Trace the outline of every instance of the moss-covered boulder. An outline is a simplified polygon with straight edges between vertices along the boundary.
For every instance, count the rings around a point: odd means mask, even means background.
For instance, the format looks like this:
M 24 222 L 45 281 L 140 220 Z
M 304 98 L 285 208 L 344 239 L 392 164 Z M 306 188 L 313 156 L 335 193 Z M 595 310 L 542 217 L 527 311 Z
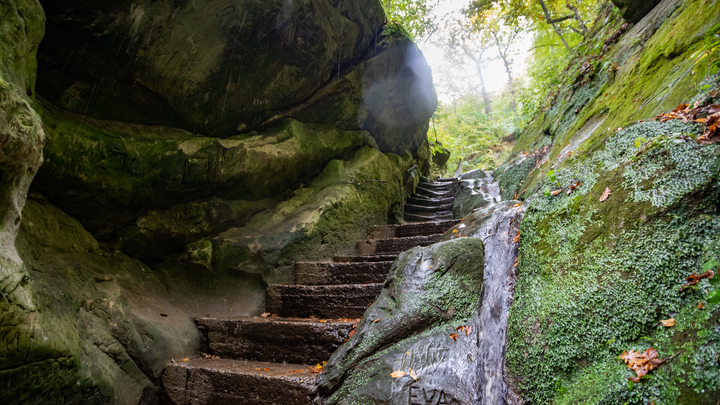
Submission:
M 327 124 L 305 124 L 291 120 L 281 122 L 262 132 L 236 136 L 224 139 L 197 136 L 182 130 L 97 120 L 64 112 L 48 105 L 43 116 L 48 136 L 45 152 L 45 164 L 32 186 L 83 223 L 89 230 L 105 239 L 110 239 L 118 227 L 137 220 L 146 210 L 162 208 L 214 196 L 230 200 L 258 201 L 269 198 L 281 197 L 321 172 L 327 163 L 365 145 L 373 145 L 374 141 L 367 133 L 343 131 Z
M 689 275 L 702 272 L 707 263 L 718 259 L 720 238 L 717 210 L 720 191 L 720 146 L 696 141 L 705 129 L 701 123 L 672 120 L 661 122 L 652 118 L 683 103 L 701 106 L 717 103 L 718 76 L 707 75 L 707 61 L 697 61 L 695 55 L 720 20 L 720 7 L 716 2 L 700 0 L 686 1 L 664 0 L 634 26 L 626 26 L 616 10 L 605 15 L 610 23 L 594 32 L 593 46 L 569 65 L 566 83 L 545 110 L 538 114 L 518 138 L 515 153 L 530 153 L 551 143 L 549 153 L 517 183 L 520 197 L 529 201 L 529 208 L 521 225 L 518 281 L 509 320 L 507 361 L 510 381 L 528 403 L 588 404 L 713 404 L 720 399 L 718 351 L 719 307 L 707 304 L 708 293 L 717 289 L 703 280 L 694 290 L 679 291 Z M 626 350 L 644 350 L 652 346 L 667 362 L 636 384 L 627 379 L 636 375 L 616 357 Z M 673 318 L 676 326 L 665 328 L 659 321 Z
M 304 122 L 330 122 L 342 129 L 360 129 L 368 131 L 376 140 L 381 150 L 385 152 L 401 153 L 405 150 L 415 153 L 427 139 L 429 120 L 437 105 L 437 100 L 432 83 L 432 73 L 422 53 L 403 29 L 395 23 L 389 23 L 378 34 L 374 47 L 370 49 L 366 60 L 353 67 L 331 82 L 306 102 L 272 118 L 271 120 L 289 116 Z
M 368 309 L 350 340 L 334 353 L 317 380 L 322 394 L 328 396 L 327 404 L 356 403 L 384 403 L 393 404 L 416 403 L 474 403 L 477 399 L 476 383 L 478 379 L 478 326 L 476 315 L 480 307 L 483 281 L 483 268 L 477 264 L 483 262 L 483 244 L 479 239 L 467 238 L 448 241 L 427 247 L 412 249 L 401 254 L 391 268 L 379 298 Z M 390 375 L 397 370 L 408 374 L 411 370 L 417 374 L 415 378 L 407 374 L 395 379 Z M 471 333 L 457 332 L 456 327 L 461 326 L 471 327 Z M 452 333 L 457 333 L 456 339 L 450 338 Z
M 40 49 L 38 91 L 53 103 L 75 112 L 103 119 L 183 128 L 189 131 L 223 137 L 254 129 L 275 111 L 300 103 L 312 95 L 343 70 L 355 64 L 374 46 L 375 38 L 385 22 L 384 11 L 379 1 L 357 3 L 322 0 L 245 0 L 237 2 L 210 0 L 199 2 L 100 1 L 80 6 L 74 0 L 42 1 L 48 15 L 47 36 Z
M 2 302 L 3 338 L 1 344 L 0 398 L 4 404 L 43 404 L 50 403 L 123 404 L 152 403 L 158 400 L 159 389 L 157 383 L 165 364 L 172 358 L 181 359 L 196 352 L 200 346 L 200 336 L 190 315 L 174 304 L 181 297 L 171 294 L 148 267 L 124 255 L 104 252 L 96 240 L 76 221 L 36 194 L 26 205 L 16 246 L 29 271 L 26 287 L 32 294 L 35 311 L 26 315 L 7 308 L 7 302 Z
M 356 241 L 365 238 L 364 232 L 367 226 L 386 223 L 403 203 L 404 191 L 404 173 L 412 164 L 412 160 L 384 154 L 375 149 L 366 146 L 342 160 L 332 160 L 319 176 L 306 186 L 296 190 L 292 197 L 273 208 L 255 215 L 247 225 L 229 230 L 211 239 L 211 267 L 217 271 L 242 271 L 261 275 L 266 283 L 292 283 L 292 266 L 297 261 L 326 260 L 336 255 L 354 253 Z

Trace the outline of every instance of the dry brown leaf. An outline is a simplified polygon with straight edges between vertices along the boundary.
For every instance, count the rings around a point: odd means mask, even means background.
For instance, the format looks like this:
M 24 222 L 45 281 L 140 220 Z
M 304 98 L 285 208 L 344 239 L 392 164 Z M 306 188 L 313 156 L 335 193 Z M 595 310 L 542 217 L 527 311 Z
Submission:
M 557 195 L 562 192 L 562 189 L 558 189 L 560 190 L 555 190 L 551 192 L 551 195 Z
M 519 230 L 513 240 L 514 243 L 518 243 L 519 241 L 520 233 Z
M 452 341 L 456 341 L 458 337 L 458 334 L 457 333 L 453 333 L 448 336 L 454 340 Z
M 292 373 L 301 373 L 305 371 L 306 370 L 304 370 L 300 369 L 302 370 L 296 370 L 290 372 Z
M 521 206 L 523 204 L 519 203 L 515 203 L 517 204 L 513 205 L 513 208 L 516 208 Z
M 391 377 L 395 378 L 399 378 L 405 376 L 406 374 L 405 372 L 397 370 L 390 374 Z
M 625 351 L 619 357 L 624 360 L 625 364 L 636 372 L 636 377 L 629 378 L 630 381 L 639 382 L 641 377 L 645 376 L 649 372 L 665 363 L 665 360 L 659 358 L 657 350 L 653 348 L 649 348 L 643 352 L 636 352 L 632 350 L 629 352 Z
M 266 312 L 262 314 L 261 313 L 261 317 L 269 317 L 271 314 L 267 312 Z
M 660 321 L 663 326 L 666 327 L 671 327 L 675 326 L 675 319 L 673 318 L 669 318 L 671 319 L 662 320 Z
M 378 322 L 382 319 L 379 318 L 377 319 L 376 319 L 373 321 L 372 322 L 373 324 Z
M 417 375 L 415 371 L 411 368 L 410 367 L 408 375 L 412 378 L 413 378 L 413 380 L 417 381 Z
M 264 371 L 270 371 L 270 369 L 268 368 L 263 368 Z
M 356 330 L 354 329 L 352 330 L 351 330 L 348 337 L 351 338 L 353 337 L 356 332 Z
M 601 202 L 603 202 L 607 200 L 611 194 L 611 190 L 607 187 L 606 187 L 599 200 Z
M 715 274 L 713 270 L 709 270 L 702 274 L 698 274 L 694 273 L 687 277 L 686 278 L 686 284 L 681 287 L 679 291 L 683 291 L 693 285 L 697 284 L 700 280 L 704 278 L 709 278 L 707 279 L 713 278 Z
M 181 361 L 184 362 L 188 362 L 189 360 L 189 358 L 185 358 Z
M 698 309 L 700 310 L 704 309 L 705 305 L 703 302 L 699 302 L 698 305 Z

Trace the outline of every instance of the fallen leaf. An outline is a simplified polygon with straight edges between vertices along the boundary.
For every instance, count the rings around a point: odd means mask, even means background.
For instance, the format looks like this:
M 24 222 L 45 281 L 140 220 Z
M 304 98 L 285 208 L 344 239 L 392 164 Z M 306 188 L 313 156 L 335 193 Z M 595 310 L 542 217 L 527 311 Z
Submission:
M 698 309 L 700 310 L 704 309 L 705 305 L 703 302 L 699 302 L 698 305 Z
M 263 368 L 264 371 L 270 371 L 270 369 L 268 368 Z
M 687 277 L 686 278 L 686 283 L 681 287 L 679 291 L 683 291 L 691 286 L 696 284 L 702 279 L 707 278 L 709 279 L 714 277 L 715 273 L 711 270 L 707 270 L 705 273 L 699 274 L 694 273 Z
M 184 362 L 188 362 L 189 360 L 189 358 L 185 358 L 181 361 Z
M 329 321 L 322 319 L 318 320 L 320 323 L 326 323 Z
M 397 370 L 390 374 L 391 377 L 395 378 L 399 378 L 405 376 L 406 374 L 405 372 Z
M 514 243 L 518 243 L 519 242 L 520 232 L 518 231 L 516 236 L 514 237 L 513 241 Z
M 411 352 L 409 351 L 407 351 L 406 354 L 411 355 Z
M 412 378 L 413 378 L 413 380 L 417 381 L 417 375 L 415 371 L 411 368 L 410 367 L 408 375 Z
M 378 322 L 382 319 L 379 318 L 377 319 L 376 319 L 373 321 L 372 322 L 373 324 Z
M 305 371 L 306 370 L 301 370 L 303 369 L 299 370 L 291 371 L 291 373 L 301 373 Z
M 352 338 L 356 332 L 356 330 L 354 329 L 352 330 L 351 330 L 349 334 L 349 338 Z
M 606 187 L 599 200 L 601 202 L 603 202 L 607 200 L 611 194 L 611 190 L 610 189 Z
M 662 320 L 660 321 L 663 326 L 667 327 L 671 327 L 675 326 L 675 319 L 673 318 L 669 318 L 671 319 Z
M 519 203 L 515 203 L 517 204 L 513 205 L 513 208 L 516 208 L 521 206 L 523 204 Z
M 458 334 L 457 333 L 453 333 L 448 336 L 453 339 L 455 341 L 457 340 L 458 336 Z
M 267 312 L 262 314 L 261 313 L 261 317 L 269 317 L 270 315 L 271 314 Z
M 562 189 L 558 189 L 560 190 L 555 190 L 551 192 L 551 195 L 557 195 L 562 192 Z
M 629 352 L 625 351 L 619 357 L 624 360 L 625 364 L 636 372 L 636 377 L 629 378 L 630 381 L 636 382 L 640 382 L 640 378 L 644 376 L 649 372 L 665 363 L 665 360 L 659 358 L 657 350 L 653 348 L 649 348 L 643 352 L 636 352 L 632 350 Z

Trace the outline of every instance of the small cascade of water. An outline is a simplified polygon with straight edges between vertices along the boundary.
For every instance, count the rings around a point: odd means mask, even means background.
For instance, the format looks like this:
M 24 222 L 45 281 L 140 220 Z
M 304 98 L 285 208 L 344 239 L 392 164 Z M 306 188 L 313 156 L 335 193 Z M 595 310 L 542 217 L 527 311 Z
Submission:
M 480 312 L 476 317 L 475 321 L 478 326 L 478 358 L 477 391 L 482 405 L 498 405 L 505 404 L 507 391 L 503 372 L 509 309 L 512 302 L 514 289 L 516 281 L 515 264 L 518 254 L 519 244 L 515 241 L 519 231 L 519 224 L 524 212 L 524 208 L 519 201 L 501 201 L 499 184 L 492 179 L 492 172 L 486 172 L 486 199 L 490 204 L 475 211 L 460 224 L 468 229 L 465 235 L 482 239 L 484 246 L 484 273 L 482 305 Z

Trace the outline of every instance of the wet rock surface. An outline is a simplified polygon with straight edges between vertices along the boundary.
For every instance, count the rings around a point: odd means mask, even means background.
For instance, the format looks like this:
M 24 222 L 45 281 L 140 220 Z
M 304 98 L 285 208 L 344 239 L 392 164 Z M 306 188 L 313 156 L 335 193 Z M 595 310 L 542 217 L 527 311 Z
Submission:
M 443 398 L 446 403 L 470 403 L 474 396 L 473 389 L 477 373 L 476 357 L 477 329 L 473 316 L 479 308 L 483 276 L 482 262 L 483 254 L 482 241 L 475 239 L 465 238 L 409 250 L 401 254 L 391 269 L 380 296 L 367 311 L 357 328 L 356 334 L 332 356 L 318 380 L 323 394 L 329 396 L 328 404 L 358 401 L 364 402 L 407 403 L 414 394 L 419 398 L 424 390 L 428 396 L 434 395 L 436 399 Z M 411 367 L 418 375 L 418 383 L 408 376 L 396 379 L 389 376 L 395 370 L 408 372 Z M 455 341 L 449 337 L 461 325 L 472 326 L 473 332 L 469 334 L 464 333 Z
M 628 21 L 633 23 L 637 23 L 657 5 L 662 1 L 660 0 L 612 0 L 613 4 L 619 8 L 622 13 L 623 18 Z
M 266 310 L 270 313 L 290 317 L 342 318 L 340 317 L 356 318 L 361 317 L 365 310 L 375 299 L 382 288 L 382 284 L 349 284 L 347 285 L 333 285 L 311 286 L 296 285 L 292 286 L 274 285 L 269 286 L 266 292 Z
M 453 218 L 459 219 L 463 218 L 475 209 L 481 208 L 500 201 L 500 193 L 499 186 L 494 180 L 491 172 L 485 172 L 479 169 L 459 176 L 455 184 L 455 197 L 452 206 Z

